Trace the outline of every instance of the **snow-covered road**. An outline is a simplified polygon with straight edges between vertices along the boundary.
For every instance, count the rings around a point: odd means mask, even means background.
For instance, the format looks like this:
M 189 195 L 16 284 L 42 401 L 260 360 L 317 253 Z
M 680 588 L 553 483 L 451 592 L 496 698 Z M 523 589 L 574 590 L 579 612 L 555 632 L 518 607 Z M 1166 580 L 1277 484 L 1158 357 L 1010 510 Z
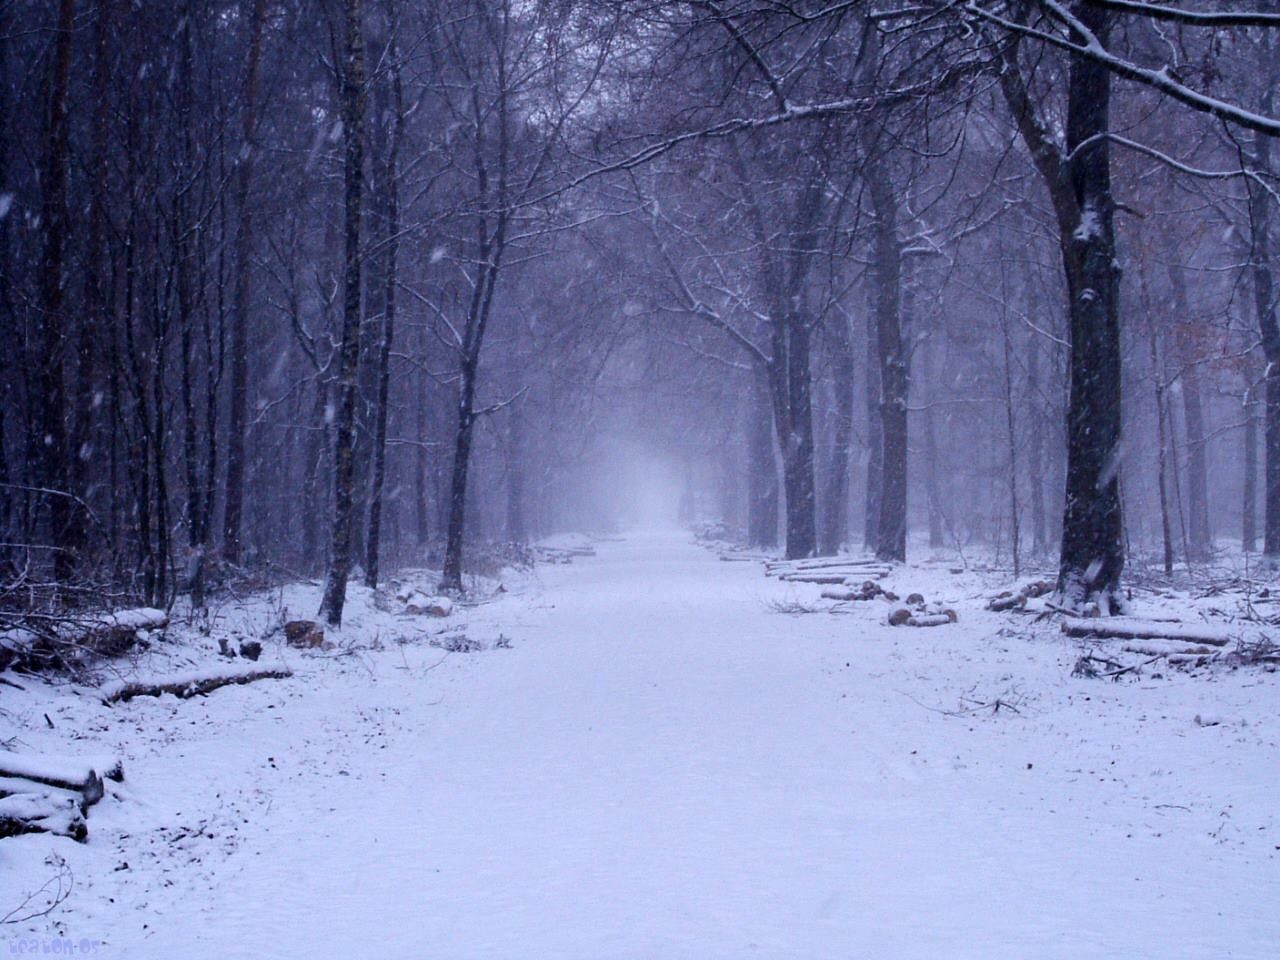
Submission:
M 1280 951 L 1280 770 L 1275 676 L 1232 676 L 1211 682 L 1177 677 L 1124 686 L 1069 679 L 1065 644 L 997 637 L 998 622 L 898 632 L 858 617 L 789 616 L 769 608 L 780 588 L 751 564 L 727 564 L 673 536 L 601 544 L 599 557 L 542 572 L 542 588 L 475 611 L 468 633 L 513 646 L 439 660 L 438 650 L 409 649 L 325 663 L 291 682 L 226 690 L 202 701 L 136 701 L 120 710 L 152 744 L 132 762 L 124 797 L 91 820 L 92 843 L 70 851 L 81 887 L 61 915 L 66 935 L 103 938 L 102 955 L 128 957 L 711 958 L 1063 958 L 1274 958 Z M 1015 701 L 1019 711 L 946 715 L 965 696 Z M 1225 723 L 1201 728 L 1191 716 L 1211 708 Z M 202 828 L 181 837 L 163 824 Z

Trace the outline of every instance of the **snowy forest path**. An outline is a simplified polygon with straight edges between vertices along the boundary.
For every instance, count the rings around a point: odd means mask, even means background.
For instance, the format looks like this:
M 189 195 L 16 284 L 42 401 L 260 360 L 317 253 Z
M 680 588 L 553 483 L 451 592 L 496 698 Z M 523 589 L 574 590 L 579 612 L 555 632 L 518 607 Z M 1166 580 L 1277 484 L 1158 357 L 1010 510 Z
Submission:
M 224 746 L 215 759 L 190 750 L 174 781 L 195 771 L 242 818 L 226 845 L 199 837 L 174 841 L 191 859 L 161 852 L 145 891 L 118 873 L 92 879 L 100 904 L 86 922 L 113 924 L 107 894 L 129 901 L 148 927 L 109 930 L 121 956 L 513 958 L 896 958 L 1262 958 L 1280 939 L 1274 854 L 1207 835 L 1223 793 L 1236 803 L 1231 830 L 1253 830 L 1268 778 L 1243 772 L 1266 753 L 1237 755 L 1241 770 L 1208 761 L 1179 780 L 1154 753 L 1185 747 L 1126 721 L 1161 706 L 1140 702 L 1119 730 L 1105 728 L 1117 709 L 1099 684 L 1084 691 L 1087 702 L 1029 694 L 1022 715 L 955 717 L 935 709 L 964 693 L 1063 685 L 1057 652 L 992 642 L 970 631 L 896 631 L 856 617 L 786 616 L 771 605 L 779 586 L 752 564 L 728 564 L 674 535 L 601 544 L 598 557 L 540 570 L 541 589 L 476 609 L 467 633 L 478 638 L 508 637 L 513 648 L 415 659 L 345 667 L 342 683 L 318 683 L 221 730 Z M 214 709 L 271 692 L 259 685 L 203 701 Z

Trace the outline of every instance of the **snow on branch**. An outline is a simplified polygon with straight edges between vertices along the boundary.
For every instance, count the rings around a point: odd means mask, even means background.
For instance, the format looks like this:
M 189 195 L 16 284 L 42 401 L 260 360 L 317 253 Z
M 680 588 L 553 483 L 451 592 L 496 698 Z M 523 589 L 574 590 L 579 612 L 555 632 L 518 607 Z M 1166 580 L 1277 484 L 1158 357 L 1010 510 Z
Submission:
M 1090 5 L 1129 14 L 1139 15 L 1153 19 L 1205 27 L 1255 26 L 1275 28 L 1280 26 L 1280 14 L 1255 10 L 1227 12 L 1193 10 L 1155 4 L 1138 0 L 1086 0 Z
M 1200 92 L 1176 79 L 1166 65 L 1157 70 L 1142 67 L 1110 52 L 1092 31 L 1057 0 L 1038 0 L 1043 9 L 1082 40 L 1071 39 L 1012 20 L 982 6 L 974 0 L 968 0 L 957 8 L 978 19 L 1020 36 L 1028 37 L 1101 64 L 1120 77 L 1152 87 L 1191 108 L 1244 128 L 1272 137 L 1280 137 L 1280 120 L 1247 110 L 1240 106 Z

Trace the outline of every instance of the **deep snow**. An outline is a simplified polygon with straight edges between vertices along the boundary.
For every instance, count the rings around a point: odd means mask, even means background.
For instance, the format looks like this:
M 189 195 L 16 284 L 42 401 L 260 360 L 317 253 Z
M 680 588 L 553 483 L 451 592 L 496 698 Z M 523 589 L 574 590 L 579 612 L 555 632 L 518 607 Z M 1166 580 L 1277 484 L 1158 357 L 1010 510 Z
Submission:
M 287 659 L 297 675 L 188 700 L 142 698 L 109 709 L 71 688 L 0 691 L 0 734 L 23 748 L 122 754 L 128 779 L 90 813 L 88 845 L 40 835 L 0 841 L 0 916 L 52 873 L 46 855 L 64 856 L 76 876 L 73 894 L 47 918 L 0 927 L 0 938 L 101 939 L 98 955 L 127 957 L 716 958 L 1063 958 L 1274 958 L 1280 951 L 1280 687 L 1276 675 L 1252 669 L 1195 676 L 1169 671 L 1118 684 L 1070 677 L 1078 647 L 1049 628 L 1010 630 L 1008 618 L 960 605 L 961 623 L 932 629 L 888 628 L 877 606 L 847 616 L 784 614 L 777 601 L 816 598 L 820 588 L 765 580 L 757 564 L 725 563 L 673 534 L 599 545 L 599 556 L 547 569 L 495 602 L 458 613 L 485 652 L 447 654 L 421 640 L 399 644 L 389 617 L 358 593 L 337 650 L 313 656 L 270 646 L 263 663 Z M 894 575 L 932 597 L 961 601 L 974 587 L 932 569 Z M 291 602 L 300 612 L 314 600 L 305 588 Z

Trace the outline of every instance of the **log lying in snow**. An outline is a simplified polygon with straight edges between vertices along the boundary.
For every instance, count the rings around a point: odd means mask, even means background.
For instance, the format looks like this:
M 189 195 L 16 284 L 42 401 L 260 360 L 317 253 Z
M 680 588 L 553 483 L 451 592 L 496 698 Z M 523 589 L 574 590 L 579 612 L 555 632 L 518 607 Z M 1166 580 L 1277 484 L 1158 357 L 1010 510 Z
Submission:
M 811 583 L 855 585 L 862 583 L 869 577 L 884 577 L 892 571 L 887 567 L 851 568 L 835 568 L 815 570 L 785 571 L 770 575 L 786 582 L 807 582 Z
M 1219 647 L 1175 641 L 1152 639 L 1126 642 L 1123 646 L 1123 651 L 1150 656 L 1161 656 L 1175 658 L 1196 658 L 1216 655 L 1222 652 Z
M 103 688 L 101 694 L 104 703 L 109 705 L 141 696 L 157 696 L 171 694 L 183 699 L 205 694 L 224 686 L 245 684 L 265 679 L 282 679 L 292 676 L 292 671 L 287 669 L 263 669 L 219 673 L 214 675 L 192 675 L 149 681 L 136 681 L 113 684 Z
M 1070 637 L 1092 639 L 1149 640 L 1166 640 L 1220 647 L 1227 645 L 1233 638 L 1231 632 L 1227 627 L 1208 624 L 1191 624 L 1140 619 L 1131 617 L 1073 618 L 1069 617 L 1062 621 L 1062 632 Z
M 885 562 L 869 558 L 819 558 L 804 560 L 789 560 L 765 561 L 766 573 L 772 575 L 781 573 L 839 569 L 857 570 L 874 569 L 889 569 Z
M 1016 591 L 1007 591 L 990 598 L 987 605 L 987 609 L 998 612 L 1024 607 L 1028 599 L 1043 596 L 1054 591 L 1057 587 L 1052 580 L 1042 579 L 1025 584 Z
M 860 587 L 854 588 L 850 579 L 845 580 L 846 587 L 842 589 L 826 590 L 821 593 L 822 598 L 840 601 L 866 601 L 881 597 L 892 602 L 897 600 L 897 595 L 885 590 L 873 580 L 864 580 Z
M 77 795 L 83 807 L 88 807 L 102 798 L 104 791 L 103 779 L 123 780 L 123 768 L 119 760 L 108 758 L 92 760 L 0 753 L 0 793 L 23 794 L 22 784 L 30 784 L 32 790 L 49 787 Z
M 779 576 L 780 581 L 789 582 L 808 583 L 824 585 L 843 585 L 846 580 L 846 574 L 842 573 L 819 573 L 798 572 L 794 573 L 785 573 Z
M 948 609 L 935 612 L 927 611 L 912 611 L 906 607 L 897 607 L 890 612 L 887 619 L 890 626 L 934 627 L 953 623 L 957 621 L 956 613 L 952 610 Z
M 101 614 L 93 614 L 62 619 L 47 619 L 0 631 L 0 670 L 15 667 L 37 670 L 62 667 L 85 654 L 109 656 L 116 656 L 132 648 L 139 640 L 140 632 L 161 629 L 168 625 L 169 619 L 164 611 L 153 608 L 136 608 Z
M 81 811 L 74 797 L 60 795 L 54 791 L 20 793 L 0 798 L 0 838 L 15 836 L 21 834 L 45 832 L 69 837 L 83 842 L 87 835 L 87 828 Z

